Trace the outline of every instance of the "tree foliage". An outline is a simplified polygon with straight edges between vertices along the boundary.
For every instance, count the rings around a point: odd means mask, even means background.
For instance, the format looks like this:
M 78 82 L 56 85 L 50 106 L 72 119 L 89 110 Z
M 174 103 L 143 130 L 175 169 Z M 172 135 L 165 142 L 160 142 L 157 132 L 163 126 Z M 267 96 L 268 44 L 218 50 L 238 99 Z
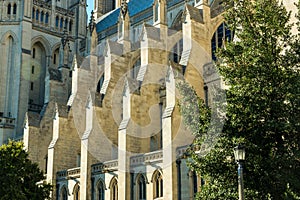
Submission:
M 32 163 L 28 158 L 28 154 L 23 148 L 23 144 L 20 142 L 15 142 L 11 141 L 7 144 L 5 144 L 0 147 L 0 200 L 10 200 L 14 199 L 23 200 L 37 200 L 48 199 L 52 188 L 49 184 L 43 183 L 38 183 L 45 179 L 42 171 L 38 167 L 37 163 Z
M 299 69 L 300 63 L 300 31 L 299 16 L 297 26 L 299 31 L 298 35 L 292 35 L 290 31 L 292 26 L 289 22 L 290 16 L 283 5 L 276 0 L 258 0 L 254 1 L 228 0 L 225 4 L 226 11 L 224 15 L 227 25 L 235 34 L 234 41 L 226 44 L 217 54 L 218 60 L 216 64 L 218 70 L 228 88 L 226 92 L 226 116 L 225 123 L 214 146 L 209 153 L 204 156 L 200 156 L 195 152 L 195 148 L 190 148 L 190 166 L 207 181 L 198 195 L 199 199 L 237 199 L 237 166 L 233 157 L 233 147 L 242 142 L 246 147 L 246 156 L 244 180 L 246 199 L 300 199 L 300 86 L 300 73 Z M 193 146 L 201 145 L 203 136 L 208 122 L 202 118 L 203 124 L 199 123 L 198 131 L 191 130 L 196 133 L 196 139 Z M 192 117 L 188 108 L 182 101 L 181 106 L 184 118 Z

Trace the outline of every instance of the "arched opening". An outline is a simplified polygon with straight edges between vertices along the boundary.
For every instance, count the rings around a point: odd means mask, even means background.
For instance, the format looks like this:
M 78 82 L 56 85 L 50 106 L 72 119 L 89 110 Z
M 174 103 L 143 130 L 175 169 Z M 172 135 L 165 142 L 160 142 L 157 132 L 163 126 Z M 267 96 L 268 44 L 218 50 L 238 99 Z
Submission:
M 60 29 L 64 28 L 63 27 L 63 21 L 64 21 L 62 17 L 60 20 Z
M 212 55 L 212 59 L 215 60 L 216 60 L 216 56 L 215 54 L 218 48 L 221 48 L 225 42 L 227 42 L 231 41 L 233 36 L 231 31 L 228 28 L 224 22 L 217 28 L 217 29 L 215 33 L 214 33 L 212 38 L 211 41 Z
M 61 190 L 60 197 L 61 200 L 68 200 L 68 194 L 67 189 L 64 185 Z
M 34 70 L 30 75 L 30 79 L 29 100 L 29 110 L 32 111 L 36 112 L 40 112 L 44 104 L 45 92 L 45 86 L 46 66 L 46 52 L 44 47 L 41 42 L 37 42 L 33 45 L 32 50 L 32 58 L 31 71 Z
M 11 4 L 9 2 L 7 9 L 7 14 L 10 15 L 11 13 Z
M 140 200 L 146 200 L 146 180 L 144 176 L 145 175 L 140 174 L 140 176 L 139 174 L 136 181 L 137 189 L 137 198 L 135 199 Z
M 36 10 L 36 21 L 40 20 L 39 19 L 39 10 Z
M 74 187 L 73 194 L 74 200 L 80 200 L 80 188 L 79 184 L 76 184 Z
M 17 12 L 17 6 L 16 2 L 13 6 L 13 14 L 15 15 Z
M 152 181 L 153 185 L 153 198 L 156 198 L 163 197 L 163 178 L 161 173 L 157 170 L 156 170 L 153 175 Z
M 53 51 L 52 60 L 52 66 L 53 68 L 57 68 L 59 63 L 59 48 L 56 48 L 54 52 Z
M 45 16 L 45 24 L 48 24 L 49 22 L 49 16 L 48 11 Z
M 110 187 L 110 194 L 111 198 L 109 199 L 114 200 L 118 200 L 118 183 L 116 178 L 114 177 L 111 182 Z
M 44 12 L 42 10 L 41 15 L 41 19 L 40 19 L 43 24 L 44 20 Z
M 57 15 L 56 17 L 55 25 L 58 29 L 59 21 L 59 17 Z
M 16 79 L 16 63 L 15 59 L 16 55 L 16 50 L 14 38 L 10 35 L 2 42 L 2 45 L 0 51 L 2 57 L 1 60 L 3 65 L 2 72 L 1 74 L 0 72 L 0 86 L 1 84 L 0 91 L 0 112 L 2 116 L 7 117 L 12 117 L 13 109 L 12 101 L 11 101 L 14 97 L 14 93 L 16 89 L 15 87 Z
M 104 200 L 105 196 L 105 186 L 103 181 L 101 180 L 99 180 L 97 184 L 97 193 L 96 191 L 97 198 L 95 199 L 100 200 Z

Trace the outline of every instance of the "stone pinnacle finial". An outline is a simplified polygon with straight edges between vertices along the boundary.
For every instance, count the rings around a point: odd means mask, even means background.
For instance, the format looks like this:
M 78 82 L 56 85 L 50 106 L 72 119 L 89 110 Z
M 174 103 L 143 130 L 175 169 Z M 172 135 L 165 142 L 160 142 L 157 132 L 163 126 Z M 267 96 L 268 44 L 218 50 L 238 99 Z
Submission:
M 123 19 L 127 13 L 128 9 L 128 5 L 126 0 L 122 0 L 121 3 L 121 12 Z
M 92 9 L 91 13 L 90 22 L 89 23 L 90 33 L 92 33 L 94 29 L 96 24 L 95 21 L 94 15 L 94 11 Z

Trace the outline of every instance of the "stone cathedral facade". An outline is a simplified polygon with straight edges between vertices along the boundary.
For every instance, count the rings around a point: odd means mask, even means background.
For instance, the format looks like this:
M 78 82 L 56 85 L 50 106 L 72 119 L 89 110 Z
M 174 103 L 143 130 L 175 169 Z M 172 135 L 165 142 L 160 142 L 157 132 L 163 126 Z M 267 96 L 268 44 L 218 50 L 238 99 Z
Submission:
M 50 197 L 57 200 L 149 200 L 193 199 L 194 195 L 204 183 L 200 176 L 189 170 L 186 162 L 185 149 L 193 142 L 193 137 L 183 123 L 178 102 L 181 96 L 176 87 L 178 83 L 184 80 L 193 86 L 198 96 L 204 100 L 208 106 L 212 106 L 216 88 L 222 87 L 221 80 L 214 68 L 214 52 L 233 36 L 226 26 L 221 15 L 223 9 L 221 0 L 95 0 L 92 16 L 87 24 L 86 0 L 8 0 L 0 3 L 0 38 L 1 42 L 0 81 L 0 144 L 11 138 L 23 140 L 32 160 L 36 161 L 45 173 L 45 180 L 55 187 Z M 294 8 L 288 0 L 288 8 Z
M 84 54 L 83 43 L 86 36 L 86 2 L 82 0 L 74 0 L 68 1 L 58 0 L 6 0 L 1 2 L 0 9 L 0 38 L 1 42 L 0 55 L 1 55 L 0 70 L 0 144 L 5 143 L 8 138 L 22 138 L 25 118 L 27 112 L 29 118 L 34 118 L 38 124 L 39 120 L 43 118 L 43 114 L 47 109 L 47 105 L 51 100 L 51 86 L 59 73 L 64 81 L 59 83 L 65 87 L 66 93 L 71 93 L 69 71 L 71 64 L 73 55 L 80 54 Z

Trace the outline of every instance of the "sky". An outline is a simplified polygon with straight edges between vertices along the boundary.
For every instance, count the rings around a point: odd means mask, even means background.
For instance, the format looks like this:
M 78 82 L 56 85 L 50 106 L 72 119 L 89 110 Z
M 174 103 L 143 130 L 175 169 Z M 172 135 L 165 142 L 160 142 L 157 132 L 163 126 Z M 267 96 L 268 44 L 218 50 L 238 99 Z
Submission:
M 89 22 L 91 12 L 93 9 L 93 1 L 95 0 L 87 0 L 87 3 L 88 7 L 87 8 L 88 20 Z

